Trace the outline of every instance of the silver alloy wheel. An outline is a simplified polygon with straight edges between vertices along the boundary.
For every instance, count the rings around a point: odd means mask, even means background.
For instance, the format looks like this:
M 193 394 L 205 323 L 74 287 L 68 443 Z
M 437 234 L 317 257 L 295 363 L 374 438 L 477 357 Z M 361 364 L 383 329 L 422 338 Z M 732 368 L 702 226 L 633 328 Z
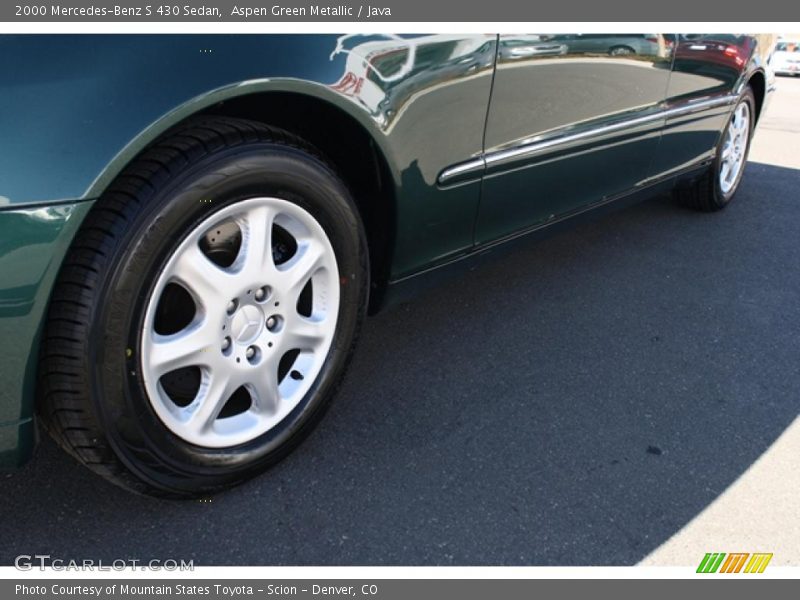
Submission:
M 747 102 L 741 102 L 736 108 L 726 131 L 724 144 L 722 149 L 719 176 L 719 183 L 722 193 L 726 195 L 736 186 L 740 172 L 745 162 L 750 128 L 750 110 Z
M 141 366 L 145 386 L 152 408 L 170 431 L 186 441 L 203 447 L 220 448 L 245 443 L 269 431 L 294 409 L 317 378 L 330 349 L 336 327 L 340 300 L 338 266 L 333 248 L 323 228 L 311 214 L 299 206 L 285 200 L 265 197 L 245 200 L 223 208 L 195 227 L 172 254 L 159 276 L 148 303 L 143 324 Z M 177 284 L 187 291 L 195 305 L 191 321 L 177 332 L 158 333 L 155 326 L 161 298 L 169 284 Z M 232 264 L 221 266 L 202 249 L 202 239 L 232 222 L 238 228 L 240 244 Z M 163 376 L 187 368 L 197 369 L 200 381 L 193 399 L 178 404 L 161 385 Z M 293 253 L 283 262 L 274 260 L 275 231 L 291 238 Z M 232 416 L 221 415 L 225 406 L 243 388 L 249 396 L 249 406 Z M 302 315 L 297 305 L 302 294 L 308 295 L 310 308 Z

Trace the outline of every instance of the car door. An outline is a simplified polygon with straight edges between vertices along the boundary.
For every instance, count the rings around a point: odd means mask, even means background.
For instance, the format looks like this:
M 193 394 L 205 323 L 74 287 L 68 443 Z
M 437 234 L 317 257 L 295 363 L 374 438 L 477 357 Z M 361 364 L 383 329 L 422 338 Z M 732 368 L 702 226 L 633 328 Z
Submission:
M 541 35 L 500 35 L 496 70 L 485 135 L 485 174 L 476 227 L 476 244 L 482 244 L 533 228 L 615 197 L 640 184 L 647 176 L 663 125 L 662 107 L 670 75 L 672 45 L 662 34 L 636 35 L 638 50 L 620 55 L 612 52 L 620 36 L 611 33 L 606 40 L 594 35 L 589 43 L 577 36 Z

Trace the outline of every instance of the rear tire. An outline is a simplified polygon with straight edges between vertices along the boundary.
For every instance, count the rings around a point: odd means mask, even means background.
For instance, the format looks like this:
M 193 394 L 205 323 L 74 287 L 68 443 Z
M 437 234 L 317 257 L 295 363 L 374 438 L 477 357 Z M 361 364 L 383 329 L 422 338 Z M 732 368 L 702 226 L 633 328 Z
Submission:
M 618 46 L 615 46 L 609 49 L 609 55 L 614 56 L 628 56 L 636 54 L 635 50 L 631 47 L 622 45 Z
M 755 98 L 752 88 L 748 86 L 738 100 L 720 137 L 712 164 L 704 174 L 688 185 L 675 188 L 675 199 L 681 204 L 692 209 L 705 212 L 712 212 L 721 210 L 730 204 L 739 186 L 745 169 L 755 123 Z M 725 168 L 732 169 L 733 162 L 737 163 L 736 170 L 732 177 L 725 177 Z M 742 140 L 742 128 L 746 129 Z M 740 139 L 735 139 L 738 134 Z M 729 169 L 728 174 L 733 173 Z
M 368 259 L 363 226 L 346 186 L 314 148 L 289 133 L 254 122 L 227 118 L 198 118 L 164 136 L 126 168 L 93 207 L 79 231 L 56 281 L 43 337 L 38 408 L 41 422 L 61 446 L 93 471 L 129 490 L 166 497 L 200 497 L 234 485 L 265 470 L 289 453 L 317 424 L 342 378 L 353 349 L 367 305 Z

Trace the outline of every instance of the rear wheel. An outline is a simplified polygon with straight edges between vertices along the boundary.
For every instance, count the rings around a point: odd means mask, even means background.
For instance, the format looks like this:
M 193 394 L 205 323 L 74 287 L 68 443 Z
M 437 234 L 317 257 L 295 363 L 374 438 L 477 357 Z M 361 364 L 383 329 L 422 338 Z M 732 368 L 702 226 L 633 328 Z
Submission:
M 622 45 L 623 46 L 615 46 L 609 49 L 609 54 L 613 56 L 626 56 L 635 54 L 635 50 L 631 47 Z
M 709 212 L 720 210 L 726 207 L 734 197 L 742 178 L 748 155 L 754 126 L 755 98 L 752 89 L 748 86 L 739 99 L 722 134 L 716 150 L 716 156 L 709 170 L 690 185 L 676 189 L 676 199 L 684 205 L 694 209 Z
M 207 494 L 250 478 L 286 455 L 315 425 L 342 377 L 365 312 L 368 284 L 367 253 L 362 225 L 347 188 L 313 148 L 286 132 L 243 120 L 216 118 L 196 120 L 157 142 L 130 166 L 95 205 L 79 232 L 56 283 L 43 342 L 40 414 L 45 425 L 61 445 L 93 470 L 128 489 L 160 495 L 191 496 Z

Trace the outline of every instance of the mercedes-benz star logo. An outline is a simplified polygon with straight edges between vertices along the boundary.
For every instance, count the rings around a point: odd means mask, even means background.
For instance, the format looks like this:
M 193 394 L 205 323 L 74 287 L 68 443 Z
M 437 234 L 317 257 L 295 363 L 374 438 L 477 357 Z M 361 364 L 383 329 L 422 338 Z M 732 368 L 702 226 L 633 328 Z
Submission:
M 254 306 L 250 305 L 245 305 L 234 316 L 232 324 L 232 330 L 235 337 L 235 341 L 241 344 L 246 344 L 256 339 L 260 333 L 264 323 L 264 318 L 261 310 Z

